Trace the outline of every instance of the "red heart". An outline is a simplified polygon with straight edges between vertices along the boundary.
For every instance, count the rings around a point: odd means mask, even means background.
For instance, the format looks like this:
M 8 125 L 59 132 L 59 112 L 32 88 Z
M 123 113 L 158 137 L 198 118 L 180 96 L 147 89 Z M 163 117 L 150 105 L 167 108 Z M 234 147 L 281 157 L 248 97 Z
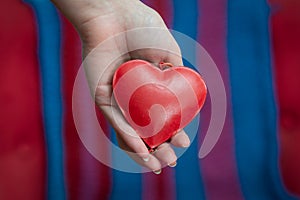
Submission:
M 127 121 L 136 131 L 150 149 L 154 148 L 170 139 L 178 131 L 187 125 L 198 114 L 204 103 L 207 92 L 206 86 L 200 75 L 196 72 L 186 67 L 174 67 L 169 63 L 160 63 L 160 67 L 156 67 L 148 62 L 141 60 L 131 60 L 121 65 L 114 74 L 113 83 L 113 91 L 115 99 Z

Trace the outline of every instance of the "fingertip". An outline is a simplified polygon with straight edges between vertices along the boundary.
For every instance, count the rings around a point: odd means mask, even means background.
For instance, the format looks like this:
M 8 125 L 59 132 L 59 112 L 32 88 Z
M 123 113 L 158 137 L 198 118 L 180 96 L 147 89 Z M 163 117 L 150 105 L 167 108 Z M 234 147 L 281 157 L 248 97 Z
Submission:
M 150 158 L 148 155 L 147 157 L 143 157 L 141 158 L 145 161 L 143 162 L 147 162 L 151 159 Z
M 161 174 L 162 170 L 160 169 L 158 170 L 153 170 L 153 173 L 157 175 Z
M 177 157 L 174 151 L 169 143 L 162 143 L 157 149 L 154 156 L 163 164 L 163 166 L 170 165 L 174 166 L 175 162 L 176 164 Z
M 186 131 L 182 130 L 180 131 L 173 136 L 171 140 L 171 144 L 177 147 L 182 147 L 186 148 L 190 146 L 190 140 L 188 136 L 185 132 Z
M 172 168 L 177 166 L 177 162 L 175 162 L 177 161 L 173 162 L 167 165 L 170 167 L 172 167 Z
M 188 137 L 181 137 L 184 138 L 180 141 L 180 145 L 185 148 L 189 147 L 190 145 L 190 141 Z
M 148 161 L 143 163 L 143 166 L 147 168 L 152 171 L 156 171 L 161 170 L 162 167 L 160 162 L 155 156 L 151 155 L 149 155 L 149 159 Z
M 146 162 L 144 158 L 140 157 L 137 153 L 127 152 L 127 153 L 135 162 L 144 167 L 148 169 L 145 170 L 145 172 L 154 171 L 160 170 L 162 167 L 160 161 L 154 156 L 150 154 L 148 158 L 146 158 Z
M 150 154 L 148 153 L 138 153 L 138 155 L 144 162 L 148 162 L 150 159 Z

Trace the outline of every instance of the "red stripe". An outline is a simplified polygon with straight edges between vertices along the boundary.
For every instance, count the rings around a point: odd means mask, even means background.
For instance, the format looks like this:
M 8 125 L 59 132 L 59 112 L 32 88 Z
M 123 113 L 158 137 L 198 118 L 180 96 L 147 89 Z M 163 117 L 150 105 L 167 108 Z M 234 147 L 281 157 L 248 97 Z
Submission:
M 227 113 L 223 131 L 215 147 L 205 158 L 200 161 L 201 170 L 203 178 L 203 182 L 207 199 L 214 200 L 224 199 L 225 196 L 228 199 L 243 199 L 242 193 L 240 188 L 235 157 L 234 140 L 233 130 L 231 105 L 229 81 L 228 70 L 228 66 L 226 42 L 227 24 L 227 0 L 218 1 L 220 0 L 200 0 L 199 3 L 200 16 L 198 32 L 199 32 L 199 41 L 208 52 L 215 62 L 222 76 L 225 86 L 227 97 Z M 201 111 L 201 125 L 202 127 L 201 132 L 205 133 L 210 119 L 210 101 L 207 101 L 207 106 Z
M 148 200 L 162 200 L 160 199 L 169 200 L 175 200 L 176 198 L 175 185 L 175 179 L 174 170 L 168 167 L 163 169 L 162 173 L 163 174 L 157 175 L 153 173 L 148 173 L 143 175 L 143 189 L 142 193 L 143 195 L 143 199 Z
M 271 19 L 272 36 L 273 42 L 276 79 L 276 83 L 278 91 L 279 108 L 280 116 L 280 135 L 281 159 L 280 163 L 284 182 L 290 191 L 300 196 L 300 148 L 299 144 L 300 138 L 300 81 L 299 77 L 300 73 L 300 61 L 299 57 L 300 53 L 300 11 L 300 2 L 292 0 L 270 0 L 274 12 Z
M 173 25 L 173 1 L 169 0 L 163 0 L 165 1 L 157 0 L 153 8 L 161 15 L 167 26 L 167 27 L 171 28 Z
M 62 57 L 63 69 L 64 103 L 64 116 L 65 124 L 64 128 L 65 132 L 66 167 L 67 177 L 67 190 L 69 199 L 108 199 L 111 188 L 111 170 L 92 157 L 92 156 L 83 145 L 78 136 L 74 123 L 72 113 L 72 93 L 74 81 L 82 61 L 81 54 L 81 44 L 79 36 L 71 24 L 67 20 L 63 19 L 63 42 Z M 103 129 L 108 133 L 108 127 L 103 117 L 99 113 L 98 117 Z
M 173 24 L 173 1 L 171 0 L 162 0 L 164 1 L 158 0 L 144 0 L 143 2 L 158 12 L 161 16 L 166 24 L 168 28 L 171 28 Z
M 33 200 L 44 199 L 45 195 L 46 168 L 45 153 L 45 147 L 43 133 L 42 117 L 39 78 L 37 50 L 37 34 L 35 20 L 32 10 L 26 5 L 20 1 L 15 1 L 5 0 L 1 1 L 0 14 L 1 31 L 0 36 L 1 41 L 0 56 L 1 63 L 0 84 L 0 165 L 0 199 L 10 200 L 21 199 L 31 199 Z
M 174 172 L 173 170 L 166 167 L 165 169 L 164 167 L 162 174 L 158 175 L 153 174 L 149 173 L 143 175 L 143 199 L 148 200 L 156 200 L 154 199 L 161 200 L 161 199 L 168 200 L 168 199 L 172 200 L 176 199 L 175 176 Z M 163 0 L 165 1 L 157 0 L 146 0 L 148 1 L 144 1 L 144 2 L 159 13 L 162 17 L 168 27 L 168 28 L 172 28 L 173 20 L 173 4 L 172 0 Z

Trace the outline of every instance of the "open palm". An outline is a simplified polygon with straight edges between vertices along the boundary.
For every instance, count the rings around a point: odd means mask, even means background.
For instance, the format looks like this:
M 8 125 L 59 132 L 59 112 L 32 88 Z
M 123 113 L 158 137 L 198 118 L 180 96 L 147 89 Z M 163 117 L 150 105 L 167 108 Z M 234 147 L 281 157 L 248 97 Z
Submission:
M 78 28 L 83 44 L 83 53 L 86 58 L 85 65 L 85 69 L 91 90 L 95 95 L 95 102 L 116 131 L 119 144 L 122 149 L 126 150 L 131 157 L 138 163 L 158 173 L 164 164 L 172 166 L 176 165 L 177 158 L 171 146 L 187 147 L 190 142 L 188 137 L 183 130 L 180 131 L 172 137 L 171 142 L 161 144 L 154 153 L 150 154 L 146 146 L 133 129 L 127 122 L 120 111 L 118 107 L 112 100 L 112 82 L 113 74 L 120 64 L 132 59 L 141 59 L 149 61 L 155 65 L 161 62 L 169 62 L 175 65 L 182 65 L 182 61 L 179 48 L 176 42 L 168 30 L 165 24 L 159 14 L 139 1 L 130 1 L 126 6 L 115 3 L 111 3 L 109 8 L 95 16 L 81 24 Z

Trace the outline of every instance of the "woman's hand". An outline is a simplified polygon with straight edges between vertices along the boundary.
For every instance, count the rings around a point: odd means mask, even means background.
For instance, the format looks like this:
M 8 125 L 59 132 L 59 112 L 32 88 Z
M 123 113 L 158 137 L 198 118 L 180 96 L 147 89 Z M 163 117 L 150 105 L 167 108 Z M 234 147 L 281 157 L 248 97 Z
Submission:
M 123 149 L 138 163 L 152 170 L 156 173 L 160 173 L 161 169 L 164 164 L 175 167 L 177 158 L 170 144 L 179 147 L 188 147 L 190 143 L 189 139 L 183 130 L 173 136 L 170 143 L 162 143 L 153 154 L 149 154 L 148 150 L 143 141 L 137 135 L 131 126 L 129 125 L 116 105 L 112 103 L 112 82 L 113 74 L 120 64 L 132 59 L 143 59 L 155 64 L 162 62 L 169 62 L 178 66 L 182 65 L 182 61 L 179 47 L 167 28 L 159 14 L 155 11 L 138 0 L 93 0 L 89 1 L 83 0 L 53 0 L 56 5 L 70 20 L 79 32 L 83 45 L 83 55 L 89 59 L 85 65 L 86 74 L 92 91 L 95 91 L 95 99 L 96 103 L 116 131 L 119 145 Z M 142 42 L 154 48 L 140 48 Z M 93 55 L 89 57 L 90 52 L 96 48 Z M 137 30 L 132 33 L 131 30 Z M 102 77 L 98 77 L 100 73 Z

